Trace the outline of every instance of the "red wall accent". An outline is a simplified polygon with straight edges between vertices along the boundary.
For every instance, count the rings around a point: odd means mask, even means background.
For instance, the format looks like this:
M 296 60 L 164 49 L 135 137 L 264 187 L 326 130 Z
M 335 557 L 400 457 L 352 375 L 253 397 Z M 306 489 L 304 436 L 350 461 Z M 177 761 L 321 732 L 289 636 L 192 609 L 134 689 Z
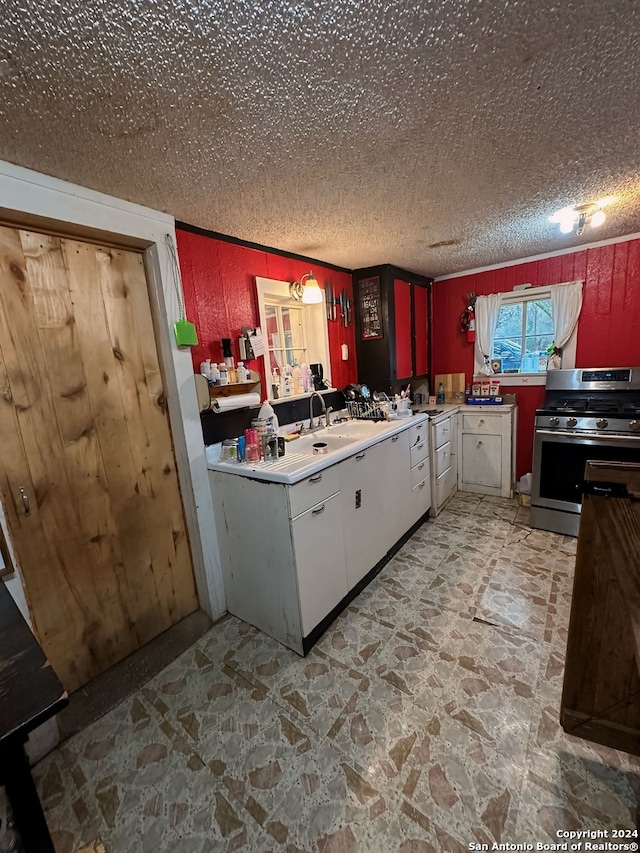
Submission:
M 473 344 L 467 344 L 465 336 L 460 330 L 460 316 L 467 304 L 466 295 L 471 292 L 481 295 L 512 290 L 514 285 L 524 283 L 541 286 L 578 279 L 584 279 L 583 302 L 577 340 L 576 367 L 640 366 L 640 240 L 636 239 L 450 279 L 437 280 L 433 286 L 433 374 L 465 372 L 467 382 L 471 381 L 473 368 Z M 544 386 L 527 387 L 502 385 L 500 389 L 507 393 L 516 393 L 518 401 L 517 477 L 531 470 L 534 414 L 544 398 Z
M 265 250 L 250 248 L 177 228 L 176 235 L 187 317 L 195 324 L 200 344 L 192 349 L 194 370 L 198 372 L 200 362 L 208 358 L 218 361 L 222 360 L 221 337 L 231 337 L 234 359 L 239 360 L 238 341 L 242 326 L 258 326 L 259 318 L 254 277 L 259 276 L 284 281 L 298 280 L 311 269 L 322 288 L 330 280 L 335 295 L 345 289 L 353 302 L 351 273 L 340 272 L 324 267 L 321 263 L 296 260 Z M 354 322 L 348 327 L 342 326 L 338 310 L 336 321 L 328 321 L 328 331 L 332 379 L 334 386 L 340 388 L 357 381 Z M 247 365 L 261 373 L 264 387 L 264 359 L 258 358 Z M 349 361 L 341 361 L 341 347 L 345 342 L 349 349 Z

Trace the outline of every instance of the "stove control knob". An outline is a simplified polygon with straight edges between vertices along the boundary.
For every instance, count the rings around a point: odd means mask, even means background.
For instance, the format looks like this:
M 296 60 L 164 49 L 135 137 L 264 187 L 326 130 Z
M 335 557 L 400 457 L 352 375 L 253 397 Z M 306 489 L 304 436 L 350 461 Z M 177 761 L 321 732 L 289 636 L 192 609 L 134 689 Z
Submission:
M 574 428 L 577 424 L 577 420 L 575 417 L 571 417 L 567 419 L 567 427 Z
M 629 425 L 630 429 L 634 431 L 639 431 L 640 429 L 640 421 L 638 420 L 630 420 Z
M 607 427 L 608 425 L 608 420 L 603 418 L 601 418 L 597 420 L 596 424 L 599 429 L 603 429 Z
M 552 426 L 558 426 L 559 424 L 559 418 L 555 416 L 551 416 L 549 419 L 549 425 Z

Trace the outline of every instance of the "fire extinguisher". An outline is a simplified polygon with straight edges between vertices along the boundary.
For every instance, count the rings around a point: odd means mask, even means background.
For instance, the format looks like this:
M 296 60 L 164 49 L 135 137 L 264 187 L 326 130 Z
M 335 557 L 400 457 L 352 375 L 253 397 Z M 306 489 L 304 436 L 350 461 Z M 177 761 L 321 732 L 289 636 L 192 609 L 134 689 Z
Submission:
M 466 333 L 467 342 L 472 344 L 475 340 L 475 314 L 473 305 L 470 305 L 468 309 L 469 323 Z
M 473 343 L 475 340 L 475 303 L 476 299 L 475 294 L 471 293 L 467 295 L 467 306 L 461 317 L 461 331 L 466 333 L 466 338 L 468 343 Z

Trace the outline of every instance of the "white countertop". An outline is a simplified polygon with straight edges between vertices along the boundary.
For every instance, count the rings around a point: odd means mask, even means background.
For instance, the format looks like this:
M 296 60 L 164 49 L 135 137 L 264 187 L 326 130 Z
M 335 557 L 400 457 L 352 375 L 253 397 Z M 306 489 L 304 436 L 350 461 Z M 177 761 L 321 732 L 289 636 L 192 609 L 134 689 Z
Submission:
M 410 426 L 427 422 L 429 418 L 426 414 L 415 414 L 411 417 L 379 422 L 367 421 L 349 421 L 307 434 L 298 439 L 285 443 L 285 455 L 276 461 L 253 463 L 240 463 L 229 461 L 208 462 L 208 469 L 217 472 L 234 474 L 255 479 L 292 485 L 405 429 Z M 339 444 L 341 437 L 348 437 L 353 439 L 325 454 L 313 456 L 312 447 L 314 443 L 326 441 L 330 445 L 333 438 Z
M 474 405 L 446 403 L 434 406 L 420 407 L 419 411 L 423 413 L 427 413 L 431 421 L 436 423 L 454 413 L 459 411 L 465 413 L 471 413 L 475 411 L 486 413 L 490 412 L 503 413 L 511 411 L 514 407 L 514 403 L 496 404 L 489 404 L 484 405 L 480 404 Z M 434 409 L 438 411 L 438 414 L 428 414 L 429 409 Z

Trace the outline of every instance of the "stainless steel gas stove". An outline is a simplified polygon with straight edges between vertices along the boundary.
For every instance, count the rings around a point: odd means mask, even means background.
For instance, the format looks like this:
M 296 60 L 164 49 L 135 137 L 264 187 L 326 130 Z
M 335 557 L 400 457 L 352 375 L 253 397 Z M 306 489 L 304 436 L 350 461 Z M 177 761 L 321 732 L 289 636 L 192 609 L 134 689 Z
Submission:
M 621 368 L 592 368 L 572 370 L 552 370 L 547 374 L 545 403 L 536 412 L 534 436 L 533 474 L 530 523 L 534 527 L 576 536 L 578 532 L 585 464 L 588 459 L 640 462 L 640 367 Z

